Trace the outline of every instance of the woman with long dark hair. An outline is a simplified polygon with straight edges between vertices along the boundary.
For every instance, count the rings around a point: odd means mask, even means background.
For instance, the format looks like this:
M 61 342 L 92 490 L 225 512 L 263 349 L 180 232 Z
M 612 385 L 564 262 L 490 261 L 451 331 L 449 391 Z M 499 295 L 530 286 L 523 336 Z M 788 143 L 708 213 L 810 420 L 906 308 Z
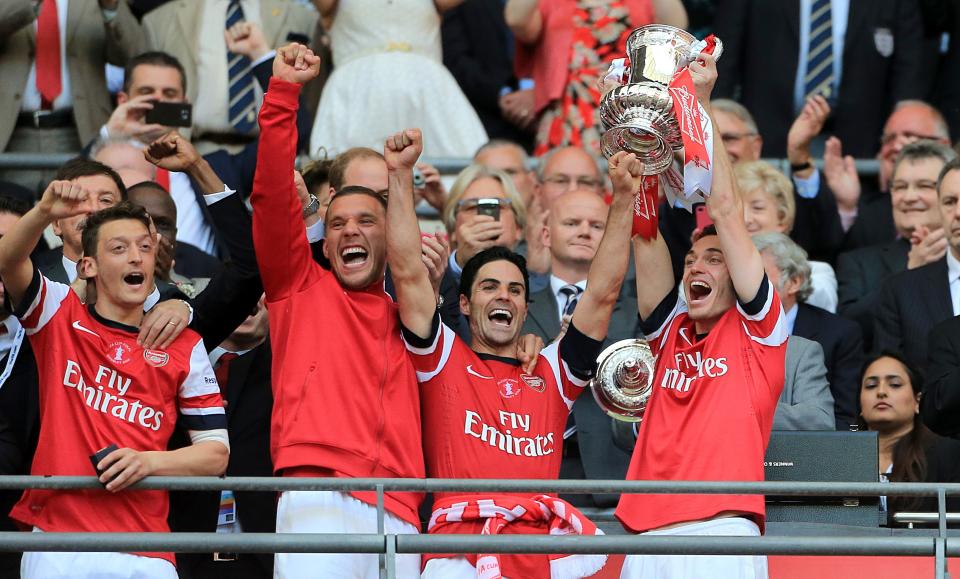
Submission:
M 859 421 L 861 429 L 877 431 L 879 444 L 879 471 L 881 479 L 892 482 L 949 482 L 960 480 L 960 442 L 940 437 L 930 431 L 922 422 L 919 415 L 919 405 L 923 387 L 922 375 L 898 353 L 886 352 L 868 358 L 861 373 L 859 404 L 860 408 Z M 882 501 L 888 513 L 908 511 L 936 512 L 936 499 L 924 497 L 891 497 Z M 956 506 L 951 499 L 948 503 L 948 510 L 956 510 Z

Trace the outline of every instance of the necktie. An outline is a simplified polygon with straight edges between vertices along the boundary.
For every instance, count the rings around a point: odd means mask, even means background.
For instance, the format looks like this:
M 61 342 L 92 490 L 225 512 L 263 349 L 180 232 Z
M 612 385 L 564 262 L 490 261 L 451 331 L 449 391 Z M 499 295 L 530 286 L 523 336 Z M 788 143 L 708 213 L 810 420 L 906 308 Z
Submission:
M 559 289 L 559 293 L 566 298 L 563 308 L 563 316 L 565 317 L 572 316 L 580 296 L 583 290 L 577 286 L 572 284 L 568 284 Z
M 229 123 L 237 131 L 241 133 L 248 133 L 253 129 L 255 122 L 254 80 L 251 70 L 251 60 L 245 56 L 228 52 L 227 53 L 229 92 Z M 245 20 L 240 0 L 230 0 L 226 14 L 226 28 L 230 29 L 234 25 Z
M 238 354 L 231 352 L 227 352 L 221 355 L 217 363 L 217 367 L 214 371 L 221 392 L 221 396 L 226 400 L 227 390 L 227 386 L 229 375 L 229 367 L 233 360 L 237 358 Z
M 811 8 L 810 29 L 806 75 L 804 80 L 805 88 L 805 99 L 818 94 L 831 101 L 834 80 L 832 36 L 832 13 L 830 0 L 813 0 Z
M 36 87 L 41 96 L 41 110 L 52 110 L 54 101 L 62 91 L 61 77 L 60 40 L 57 5 L 55 0 L 43 0 L 38 17 L 36 44 Z

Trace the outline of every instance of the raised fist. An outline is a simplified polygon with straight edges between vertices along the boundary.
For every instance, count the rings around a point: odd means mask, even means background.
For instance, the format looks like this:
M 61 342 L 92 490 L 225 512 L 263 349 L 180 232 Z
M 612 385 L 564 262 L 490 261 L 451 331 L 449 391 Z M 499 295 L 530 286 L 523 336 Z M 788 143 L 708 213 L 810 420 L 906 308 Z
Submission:
M 145 158 L 151 163 L 160 168 L 176 172 L 186 172 L 202 158 L 190 142 L 174 130 L 149 145 L 144 153 Z
M 626 196 L 633 197 L 641 189 L 644 169 L 643 163 L 632 153 L 621 151 L 608 160 L 608 171 L 613 187 L 613 197 Z
M 267 43 L 261 28 L 258 24 L 250 22 L 243 21 L 237 23 L 224 31 L 224 35 L 228 51 L 232 53 L 247 56 L 250 60 L 255 61 L 259 59 L 268 53 L 270 49 Z
M 51 221 L 62 219 L 93 212 L 93 208 L 88 191 L 78 184 L 70 181 L 58 180 L 51 182 L 44 192 L 38 205 Z
M 408 129 L 402 132 L 397 133 L 387 138 L 384 148 L 384 156 L 389 170 L 397 170 L 401 169 L 412 170 L 420 156 L 423 148 L 422 135 L 420 129 Z
M 317 56 L 307 47 L 298 43 L 292 43 L 277 50 L 273 66 L 273 76 L 291 83 L 305 84 L 319 75 L 321 59 Z
M 703 106 L 708 106 L 710 102 L 710 96 L 718 76 L 715 57 L 709 54 L 701 54 L 700 59 L 691 63 L 688 68 L 690 72 L 698 99 Z

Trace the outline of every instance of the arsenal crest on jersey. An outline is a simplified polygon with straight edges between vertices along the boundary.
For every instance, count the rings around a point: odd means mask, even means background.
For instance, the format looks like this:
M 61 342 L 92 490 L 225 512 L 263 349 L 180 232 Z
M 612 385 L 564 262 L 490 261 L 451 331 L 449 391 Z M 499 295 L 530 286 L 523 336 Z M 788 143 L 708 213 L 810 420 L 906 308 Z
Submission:
M 149 364 L 155 367 L 161 367 L 166 365 L 169 360 L 169 356 L 166 352 L 155 350 L 146 349 L 143 353 L 144 360 Z
M 545 388 L 545 382 L 542 377 L 526 374 L 521 374 L 520 377 L 523 382 L 529 387 L 535 391 L 539 393 L 544 392 Z
M 121 341 L 117 341 L 110 344 L 107 348 L 106 355 L 109 360 L 118 365 L 125 365 L 131 361 L 132 357 L 132 349 L 130 345 Z
M 516 396 L 520 393 L 519 382 L 513 379 L 506 378 L 498 381 L 498 386 L 500 395 L 505 398 L 512 398 Z

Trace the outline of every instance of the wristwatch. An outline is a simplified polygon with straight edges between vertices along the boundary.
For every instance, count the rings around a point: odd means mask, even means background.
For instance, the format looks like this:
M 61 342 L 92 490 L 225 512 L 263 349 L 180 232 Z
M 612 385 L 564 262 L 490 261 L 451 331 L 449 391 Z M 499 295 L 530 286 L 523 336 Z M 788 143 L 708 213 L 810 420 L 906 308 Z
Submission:
M 319 209 L 320 205 L 319 199 L 313 194 L 309 194 L 310 201 L 307 206 L 303 208 L 302 215 L 304 219 L 308 217 L 317 213 Z
M 812 168 L 813 166 L 812 162 L 809 159 L 804 162 L 790 165 L 791 172 L 800 172 Z

